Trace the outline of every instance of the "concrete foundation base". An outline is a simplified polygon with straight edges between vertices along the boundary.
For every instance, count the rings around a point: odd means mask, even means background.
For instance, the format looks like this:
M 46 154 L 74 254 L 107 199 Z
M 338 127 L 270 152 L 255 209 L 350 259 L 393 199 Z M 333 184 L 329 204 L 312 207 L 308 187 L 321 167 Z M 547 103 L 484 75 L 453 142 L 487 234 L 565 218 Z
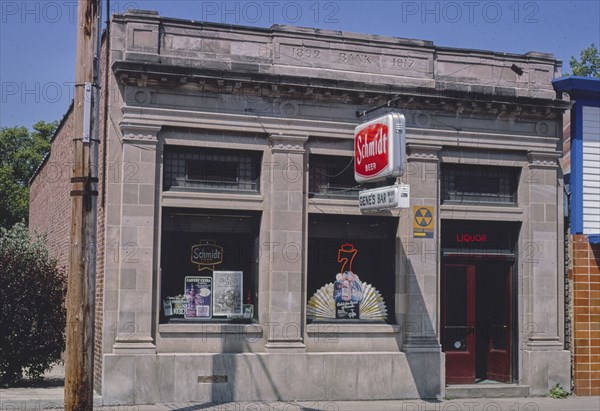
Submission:
M 526 351 L 522 351 L 523 375 L 523 383 L 530 386 L 530 395 L 534 396 L 547 395 L 551 388 L 559 383 L 565 391 L 570 392 L 571 388 L 570 361 L 570 352 L 565 350 L 539 351 Z
M 441 396 L 441 378 L 444 372 L 441 352 L 415 356 L 400 352 L 363 352 L 359 353 L 253 353 L 231 354 L 177 354 L 135 355 L 108 354 L 104 356 L 102 397 L 104 405 L 127 404 L 148 404 L 162 402 L 185 402 L 276 401 L 318 400 L 322 401 L 392 399 L 435 398 Z

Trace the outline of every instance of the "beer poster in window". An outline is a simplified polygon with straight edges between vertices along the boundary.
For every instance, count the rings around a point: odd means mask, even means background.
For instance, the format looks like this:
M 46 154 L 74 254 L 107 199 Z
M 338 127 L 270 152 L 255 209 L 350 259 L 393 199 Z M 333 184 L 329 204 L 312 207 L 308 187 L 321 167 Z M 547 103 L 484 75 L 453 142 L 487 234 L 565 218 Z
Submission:
M 360 319 L 360 302 L 362 298 L 362 286 L 359 277 L 350 271 L 346 271 L 343 273 L 338 273 L 334 285 L 334 298 L 336 306 L 336 319 Z
M 384 321 L 387 317 L 387 309 L 383 298 L 373 285 L 361 281 L 358 275 L 353 272 L 353 262 L 359 251 L 350 243 L 343 243 L 338 250 L 338 262 L 342 263 L 340 270 L 335 278 L 335 282 L 326 284 L 316 291 L 307 304 L 307 319 L 312 320 L 359 320 Z
M 232 316 L 241 315 L 243 312 L 243 271 L 214 271 L 213 278 L 213 316 Z
M 185 276 L 185 292 L 183 301 L 184 309 L 184 318 L 189 319 L 206 319 L 211 318 L 212 314 L 211 312 L 213 293 L 213 280 L 211 277 Z
M 338 262 L 342 262 L 341 272 L 336 275 L 336 280 L 333 285 L 333 294 L 336 308 L 335 313 L 337 319 L 360 319 L 360 302 L 362 298 L 362 285 L 358 276 L 353 271 L 352 265 L 358 251 L 353 244 L 345 243 L 338 250 Z

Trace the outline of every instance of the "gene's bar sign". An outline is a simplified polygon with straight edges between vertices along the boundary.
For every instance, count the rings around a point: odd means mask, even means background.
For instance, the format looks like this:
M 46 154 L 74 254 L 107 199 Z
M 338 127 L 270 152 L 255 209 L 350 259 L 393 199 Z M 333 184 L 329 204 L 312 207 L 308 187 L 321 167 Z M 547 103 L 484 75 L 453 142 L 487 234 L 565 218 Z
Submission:
M 359 183 L 383 180 L 388 177 L 395 177 L 403 175 L 406 161 L 405 136 L 405 119 L 403 115 L 398 113 L 391 113 L 360 125 L 355 128 L 354 141 L 354 158 L 355 180 Z

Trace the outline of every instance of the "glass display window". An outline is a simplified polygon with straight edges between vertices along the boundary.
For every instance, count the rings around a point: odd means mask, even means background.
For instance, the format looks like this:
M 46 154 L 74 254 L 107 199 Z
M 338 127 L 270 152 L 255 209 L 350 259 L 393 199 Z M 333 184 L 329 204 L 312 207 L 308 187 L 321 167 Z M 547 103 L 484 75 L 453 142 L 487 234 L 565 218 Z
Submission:
M 210 210 L 194 211 L 178 209 L 164 209 L 162 223 L 161 258 L 161 298 L 160 323 L 204 321 L 229 322 L 252 322 L 257 318 L 258 284 L 259 237 L 260 212 L 227 212 L 219 210 Z
M 308 293 L 307 318 L 309 322 L 333 322 L 337 321 L 395 323 L 394 312 L 396 275 L 395 262 L 395 245 L 398 220 L 392 217 L 346 216 L 319 214 L 310 214 L 309 218 L 308 237 L 308 270 L 307 277 Z

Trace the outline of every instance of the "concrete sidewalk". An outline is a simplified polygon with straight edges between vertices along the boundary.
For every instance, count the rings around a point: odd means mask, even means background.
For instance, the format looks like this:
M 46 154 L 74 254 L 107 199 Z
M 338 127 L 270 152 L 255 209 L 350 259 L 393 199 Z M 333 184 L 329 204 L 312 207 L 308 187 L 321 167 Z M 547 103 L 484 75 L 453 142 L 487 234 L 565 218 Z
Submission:
M 600 397 L 579 397 L 571 396 L 566 399 L 554 399 L 542 397 L 483 399 L 428 400 L 382 401 L 328 401 L 272 402 L 241 402 L 220 404 L 204 403 L 169 403 L 146 405 L 101 406 L 101 397 L 96 397 L 94 409 L 110 411 L 194 411 L 198 410 L 227 411 L 354 411 L 477 411 L 559 411 L 567 410 L 582 411 L 600 411 Z M 18 387 L 0 389 L 0 411 L 37 411 L 64 408 L 64 368 L 56 365 L 46 376 L 44 382 L 33 384 L 24 384 Z
M 291 402 L 241 402 L 220 404 L 200 403 L 170 403 L 146 405 L 95 406 L 94 409 L 109 411 L 194 411 L 198 410 L 229 411 L 312 411 L 320 410 L 327 411 L 393 411 L 533 411 L 562 411 L 566 410 L 583 411 L 598 411 L 600 407 L 600 397 L 570 397 L 563 400 L 537 397 L 530 398 L 474 399 L 431 401 L 416 400 L 396 401 L 345 401 L 317 402 L 313 401 Z M 37 390 L 31 392 L 32 396 L 27 399 L 22 396 L 18 398 L 9 395 L 5 395 L 7 390 L 0 390 L 0 410 L 23 411 L 34 411 L 64 408 L 62 399 L 50 398 L 34 398 L 33 395 L 46 394 Z M 95 402 L 99 403 L 100 397 Z
M 437 401 L 433 400 L 377 401 L 328 401 L 274 402 L 241 402 L 220 404 L 204 403 L 168 403 L 149 405 L 136 405 L 100 406 L 101 398 L 96 396 L 94 409 L 110 411 L 193 411 L 197 410 L 230 411 L 309 411 L 315 410 L 332 411 L 383 411 L 387 410 L 402 411 L 544 411 L 561 411 L 565 410 L 586 411 L 600 411 L 600 397 L 577 397 L 571 396 L 566 399 L 554 399 L 542 397 L 487 399 L 462 399 Z M 33 388 L 24 387 L 20 388 L 0 389 L 0 411 L 34 411 L 64 408 L 63 397 L 63 387 Z

